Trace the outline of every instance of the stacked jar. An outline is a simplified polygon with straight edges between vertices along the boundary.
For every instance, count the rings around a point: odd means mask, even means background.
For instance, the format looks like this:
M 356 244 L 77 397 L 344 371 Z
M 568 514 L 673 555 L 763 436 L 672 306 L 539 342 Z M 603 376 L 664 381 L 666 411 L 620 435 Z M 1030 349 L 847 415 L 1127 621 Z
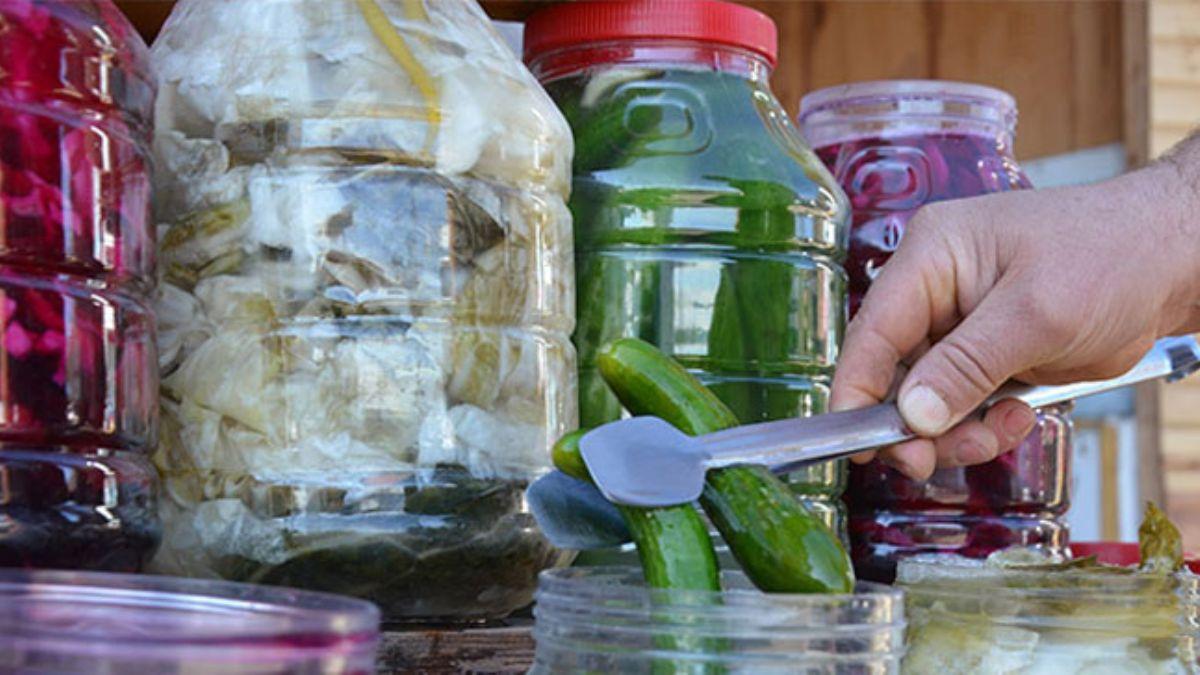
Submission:
M 525 31 L 525 59 L 564 113 L 575 135 L 574 183 L 570 206 L 574 217 L 578 287 L 576 345 L 580 355 L 580 408 L 582 425 L 595 426 L 618 418 L 623 411 L 595 369 L 596 350 L 615 338 L 636 337 L 651 342 L 692 371 L 746 423 L 824 412 L 844 319 L 846 221 L 849 212 L 840 189 L 797 132 L 767 83 L 776 61 L 776 27 L 768 17 L 750 8 L 713 0 L 668 0 L 655 2 L 572 2 L 549 7 L 530 18 Z M 843 534 L 845 463 L 819 463 L 791 477 L 798 493 Z
M 154 324 L 149 302 L 154 285 L 154 240 L 149 211 L 149 149 L 155 89 L 150 73 L 147 49 L 133 28 L 110 1 L 5 0 L 0 8 L 0 321 L 0 566 L 73 567 L 123 571 L 139 571 L 159 541 L 154 472 L 145 455 L 155 440 L 158 408 Z
M 577 425 L 574 351 L 569 341 L 574 315 L 572 235 L 567 207 L 571 136 L 562 117 L 472 0 L 262 0 L 228 3 L 180 0 L 153 49 L 163 94 L 157 111 L 157 215 L 168 225 L 162 238 L 164 280 L 160 306 L 165 437 L 155 458 L 164 475 L 166 536 L 157 569 L 173 573 L 303 587 L 365 597 L 379 604 L 386 620 L 468 621 L 498 618 L 531 602 L 538 572 L 569 559 L 545 540 L 524 505 L 525 484 L 549 468 L 551 444 Z
M 870 284 L 899 243 L 909 216 L 926 203 L 1031 187 L 1011 153 L 1017 115 L 1014 99 L 1002 91 L 977 85 L 935 81 L 879 81 L 822 89 L 803 98 L 800 116 L 802 132 L 843 186 L 854 209 L 849 251 L 850 305 L 853 314 Z M 1011 545 L 1039 546 L 1061 553 L 1066 546 L 1071 425 L 1064 407 L 1039 410 L 1039 423 L 1019 447 L 986 464 L 938 470 L 927 482 L 914 482 L 879 461 L 851 468 L 847 500 L 850 510 L 850 539 L 857 572 L 861 578 L 891 582 L 898 558 L 918 553 L 951 553 L 978 558 Z

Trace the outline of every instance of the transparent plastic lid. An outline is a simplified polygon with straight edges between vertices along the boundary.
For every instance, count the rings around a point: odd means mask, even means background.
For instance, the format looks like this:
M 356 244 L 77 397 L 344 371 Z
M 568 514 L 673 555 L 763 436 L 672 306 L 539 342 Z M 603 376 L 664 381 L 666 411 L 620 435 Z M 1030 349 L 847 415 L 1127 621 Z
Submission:
M 935 134 L 965 134 L 989 137 L 1003 137 L 1009 147 L 1016 128 L 1017 112 L 1015 99 L 1004 91 L 979 84 L 936 80 L 880 80 L 837 85 L 812 92 L 801 98 L 798 118 L 804 137 L 814 148 L 866 138 L 887 138 L 899 136 Z
M 85 572 L 0 570 L 0 672 L 115 672 L 159 673 L 195 668 L 195 672 L 247 673 L 332 672 L 348 673 L 371 672 L 378 635 L 379 612 L 372 603 L 338 596 L 280 588 L 204 580 Z

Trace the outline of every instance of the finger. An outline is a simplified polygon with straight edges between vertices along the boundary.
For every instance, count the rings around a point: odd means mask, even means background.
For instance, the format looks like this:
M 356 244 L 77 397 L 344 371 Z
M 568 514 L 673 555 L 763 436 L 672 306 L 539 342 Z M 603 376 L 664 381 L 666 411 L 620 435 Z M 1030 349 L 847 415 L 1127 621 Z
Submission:
M 870 462 L 876 458 L 876 452 L 872 450 L 873 451 L 867 451 L 852 455 L 850 457 L 851 462 L 862 465 Z
M 1037 422 L 1036 413 L 1026 403 L 1013 399 L 1007 399 L 999 402 L 989 408 L 985 415 L 982 423 L 997 437 L 999 445 L 999 452 L 1003 453 L 1016 447 L 1030 434 Z
M 985 463 L 995 458 L 1000 453 L 1000 441 L 992 429 L 979 420 L 970 420 L 958 424 L 945 434 L 934 440 L 938 467 L 968 466 Z
M 886 448 L 880 452 L 880 458 L 888 465 L 915 481 L 925 481 L 931 477 L 936 467 L 936 455 L 933 442 L 927 439 L 915 439 Z
M 1015 373 L 1027 370 L 1039 363 L 1049 346 L 1035 335 L 1024 336 L 1020 339 L 1005 339 L 1012 327 L 1021 323 L 1024 313 L 1018 293 L 998 286 L 947 336 L 933 345 L 928 353 L 913 366 L 900 391 L 898 407 L 910 429 L 922 436 L 934 437 L 946 432 L 953 424 L 962 419 Z
M 907 232 L 901 245 L 866 295 L 857 315 L 848 328 L 833 382 L 832 408 L 836 411 L 882 401 L 891 387 L 897 364 L 925 340 L 933 323 L 942 323 L 955 312 L 954 271 L 946 261 L 953 259 L 941 237 L 925 234 L 927 227 L 916 227 Z

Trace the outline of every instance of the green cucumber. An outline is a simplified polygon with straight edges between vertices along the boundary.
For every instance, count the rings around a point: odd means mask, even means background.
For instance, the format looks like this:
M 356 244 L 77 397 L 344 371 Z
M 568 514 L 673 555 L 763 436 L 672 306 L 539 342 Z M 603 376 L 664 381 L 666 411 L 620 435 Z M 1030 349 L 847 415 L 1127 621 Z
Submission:
M 697 511 L 690 503 L 666 508 L 641 508 L 622 505 L 616 505 L 624 520 L 636 545 L 647 585 L 656 588 L 720 591 L 719 565 L 707 527 Z M 555 467 L 574 478 L 591 482 L 591 478 L 579 450 L 579 440 L 587 430 L 580 430 L 563 436 L 554 446 L 552 456 Z
M 851 593 L 854 581 L 850 559 L 838 538 L 821 519 L 810 513 L 782 482 L 762 466 L 740 465 L 709 471 L 700 503 L 753 584 L 766 592 L 825 593 Z M 688 371 L 649 343 L 633 338 L 621 338 L 601 348 L 596 359 L 601 374 L 626 409 L 634 415 L 657 415 L 690 435 L 709 433 L 738 425 L 738 417 Z

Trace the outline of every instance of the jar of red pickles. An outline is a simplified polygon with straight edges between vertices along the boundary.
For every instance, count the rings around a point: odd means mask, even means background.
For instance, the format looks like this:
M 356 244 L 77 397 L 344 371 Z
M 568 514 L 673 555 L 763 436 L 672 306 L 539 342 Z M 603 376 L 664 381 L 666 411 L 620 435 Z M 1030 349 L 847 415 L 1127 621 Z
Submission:
M 140 569 L 159 541 L 154 473 L 144 454 L 153 445 L 157 415 L 157 372 L 154 323 L 148 300 L 154 286 L 154 242 L 149 213 L 148 150 L 155 90 L 149 71 L 147 47 L 111 1 L 3 0 L 0 4 L 0 320 L 0 566 L 71 567 L 129 571 Z
M 1014 99 L 1004 92 L 980 85 L 935 81 L 882 81 L 851 84 L 816 91 L 802 99 L 800 117 L 803 135 L 834 174 L 852 202 L 853 218 L 848 263 L 850 310 L 853 314 L 870 284 L 900 242 L 908 218 L 925 203 L 1031 187 L 1011 153 L 1017 114 Z M 846 497 L 851 514 L 849 527 L 856 572 L 864 579 L 892 581 L 898 558 L 918 553 L 950 553 L 977 558 L 1011 545 L 1031 545 L 1060 550 L 1066 547 L 1071 424 L 1064 408 L 1039 410 L 1039 423 L 1018 448 L 982 465 L 938 470 L 928 482 L 914 482 L 878 461 L 852 468 Z

